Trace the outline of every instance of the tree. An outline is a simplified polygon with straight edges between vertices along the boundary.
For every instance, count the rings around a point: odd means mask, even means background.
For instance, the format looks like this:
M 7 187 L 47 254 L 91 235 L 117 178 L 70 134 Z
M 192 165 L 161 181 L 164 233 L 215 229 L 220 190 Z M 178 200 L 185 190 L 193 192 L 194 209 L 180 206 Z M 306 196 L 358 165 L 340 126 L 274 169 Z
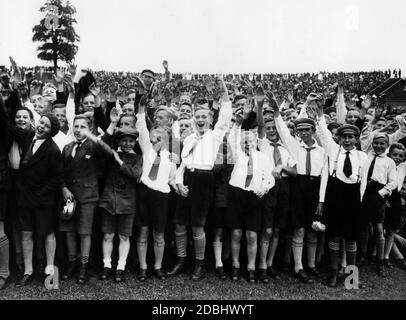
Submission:
M 40 12 L 46 13 L 46 16 L 42 19 L 38 25 L 34 26 L 33 31 L 33 41 L 42 43 L 37 49 L 39 59 L 53 62 L 55 73 L 58 66 L 58 59 L 69 63 L 73 60 L 78 50 L 78 46 L 75 43 L 80 41 L 80 37 L 76 33 L 73 25 L 77 23 L 76 19 L 74 17 L 76 9 L 68 0 L 65 6 L 61 0 L 49 0 L 40 8 Z

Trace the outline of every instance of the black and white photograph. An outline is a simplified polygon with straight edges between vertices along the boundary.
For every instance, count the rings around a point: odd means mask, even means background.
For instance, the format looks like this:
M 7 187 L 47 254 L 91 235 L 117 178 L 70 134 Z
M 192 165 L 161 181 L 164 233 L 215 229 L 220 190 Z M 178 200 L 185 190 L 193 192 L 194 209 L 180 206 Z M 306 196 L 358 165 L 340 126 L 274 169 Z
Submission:
M 153 319 L 229 316 L 246 319 L 260 316 L 257 303 L 283 301 L 356 300 L 406 300 L 406 2 L 402 0 L 305 0 L 0 0 L 0 300 L 15 301 L 127 300 L 138 304 Z

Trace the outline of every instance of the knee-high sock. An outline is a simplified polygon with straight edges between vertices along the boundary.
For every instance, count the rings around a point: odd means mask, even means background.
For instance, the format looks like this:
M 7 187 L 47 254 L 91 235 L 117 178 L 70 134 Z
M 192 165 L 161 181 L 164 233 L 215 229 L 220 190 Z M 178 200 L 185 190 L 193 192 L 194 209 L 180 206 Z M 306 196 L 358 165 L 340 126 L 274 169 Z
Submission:
M 164 240 L 157 242 L 159 241 L 154 240 L 154 250 L 155 260 L 154 269 L 157 270 L 162 268 L 162 262 L 164 254 L 165 242 Z
M 195 258 L 198 260 L 204 260 L 205 253 L 206 239 L 204 231 L 200 236 L 194 237 L 196 236 L 193 236 L 194 242 L 194 248 Z
M 113 249 L 113 239 L 103 239 L 102 247 L 103 255 L 103 259 L 104 267 L 107 268 L 112 268 L 111 263 L 111 257 Z
M 6 278 L 10 275 L 9 268 L 9 241 L 7 237 L 8 236 L 3 236 L 0 240 L 0 275 L 1 277 Z
M 376 255 L 378 260 L 383 260 L 384 256 L 384 247 L 385 241 L 383 237 L 381 238 L 377 238 L 376 241 L 377 255 Z
M 267 256 L 269 249 L 269 241 L 263 239 L 262 238 L 260 242 L 259 259 L 259 268 L 262 269 L 266 269 L 267 267 Z M 255 266 L 255 263 L 254 264 Z
M 121 239 L 120 238 L 119 249 L 119 259 L 118 261 L 117 270 L 123 270 L 124 272 L 126 264 L 128 255 L 130 248 L 130 240 L 128 239 L 124 241 Z
M 294 239 L 292 239 L 292 249 L 294 260 L 295 267 L 294 265 L 295 272 L 297 272 L 301 269 L 303 269 L 302 262 L 303 243 L 303 242 L 304 241 L 298 242 Z
M 238 241 L 232 239 L 231 244 L 232 265 L 232 266 L 236 268 L 240 268 L 239 256 L 240 252 L 241 243 L 240 240 Z
M 307 242 L 306 246 L 307 252 L 307 259 L 308 267 L 310 268 L 314 268 L 315 266 L 315 262 L 317 246 L 317 238 L 315 239 L 308 239 Z
M 257 253 L 257 242 L 256 238 L 255 240 L 250 239 L 249 241 L 247 238 L 247 250 L 248 262 L 247 269 L 250 270 L 255 270 L 255 264 Z M 269 243 L 268 241 L 268 245 L 269 247 Z
M 146 257 L 147 253 L 147 241 L 142 242 L 138 241 L 137 242 L 137 251 L 139 260 L 140 268 L 143 269 L 147 269 Z
M 276 251 L 278 244 L 279 237 L 272 237 L 269 246 L 269 250 L 267 258 L 267 266 L 270 267 L 273 265 L 273 261 Z
M 385 240 L 384 255 L 384 259 L 389 259 L 390 252 L 391 252 L 394 240 L 394 233 L 392 232 L 387 232 L 387 233 L 385 236 Z
M 176 233 L 175 231 L 175 238 L 177 255 L 178 257 L 182 257 L 182 258 L 186 257 L 187 253 L 187 232 L 185 231 L 186 232 Z
M 336 241 L 329 241 L 330 262 L 330 265 L 332 270 L 337 271 L 338 269 L 339 261 L 340 243 Z
M 213 246 L 215 261 L 215 267 L 221 267 L 223 266 L 222 259 L 222 249 L 223 243 L 219 240 L 213 242 Z
M 346 244 L 346 258 L 347 266 L 350 265 L 355 265 L 356 261 L 356 255 L 357 249 L 356 242 L 354 241 L 348 241 L 347 239 Z

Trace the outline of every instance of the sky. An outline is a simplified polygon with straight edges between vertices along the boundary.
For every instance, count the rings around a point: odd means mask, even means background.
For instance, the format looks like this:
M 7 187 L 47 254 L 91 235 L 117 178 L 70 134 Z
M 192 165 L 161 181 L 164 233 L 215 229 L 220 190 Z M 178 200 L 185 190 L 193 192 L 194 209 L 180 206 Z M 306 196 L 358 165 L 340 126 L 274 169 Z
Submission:
M 76 61 L 79 67 L 88 67 L 94 70 L 123 71 L 139 71 L 146 68 L 162 72 L 162 60 L 168 60 L 171 72 L 228 73 L 306 72 L 329 71 L 368 71 L 399 67 L 406 71 L 406 1 L 402 0 L 305 0 L 147 0 L 70 0 L 77 10 L 75 29 L 81 38 Z M 0 65 L 10 65 L 8 57 L 12 56 L 20 65 L 47 65 L 36 58 L 36 44 L 32 42 L 32 28 L 44 15 L 38 11 L 45 0 L 0 0 Z

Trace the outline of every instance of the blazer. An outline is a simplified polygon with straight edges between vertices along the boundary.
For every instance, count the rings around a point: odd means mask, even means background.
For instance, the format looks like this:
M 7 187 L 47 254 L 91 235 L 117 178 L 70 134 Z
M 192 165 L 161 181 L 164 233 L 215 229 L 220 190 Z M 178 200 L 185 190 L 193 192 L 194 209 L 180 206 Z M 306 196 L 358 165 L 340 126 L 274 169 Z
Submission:
M 86 139 L 78 150 L 77 150 L 74 159 L 71 154 L 76 143 L 77 142 L 73 141 L 65 146 L 62 153 L 64 172 L 64 182 L 63 187 L 67 187 L 73 194 L 76 200 L 82 203 L 86 203 L 97 202 L 99 199 L 99 185 L 98 181 L 101 176 L 103 171 L 104 155 L 99 147 L 93 141 Z
M 132 154 L 121 152 L 119 152 L 120 157 L 124 163 L 121 167 L 118 165 L 114 159 L 108 162 L 107 176 L 104 189 L 99 202 L 99 207 L 102 207 L 112 215 L 121 214 L 135 214 L 136 210 L 136 191 L 137 183 L 142 173 L 142 156 L 137 154 Z
M 61 154 L 58 147 L 50 137 L 42 144 L 30 159 L 22 158 L 20 165 L 18 178 L 16 184 L 17 190 L 17 200 L 20 206 L 31 208 L 40 208 L 52 206 L 56 205 L 56 194 L 60 191 L 63 180 L 63 167 Z

